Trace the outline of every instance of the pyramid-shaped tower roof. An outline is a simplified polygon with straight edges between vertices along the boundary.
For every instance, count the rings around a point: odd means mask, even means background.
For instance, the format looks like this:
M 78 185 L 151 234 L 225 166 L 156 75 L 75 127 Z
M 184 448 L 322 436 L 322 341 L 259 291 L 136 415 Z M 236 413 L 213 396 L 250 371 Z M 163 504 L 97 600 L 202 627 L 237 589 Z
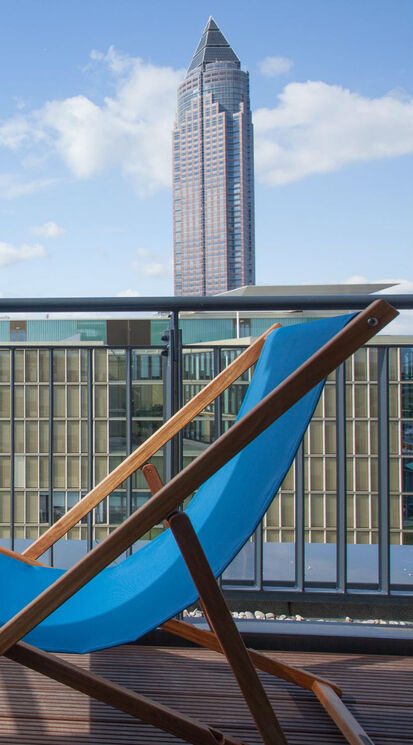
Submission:
M 211 15 L 208 21 L 188 69 L 188 74 L 201 65 L 218 61 L 235 62 L 240 67 L 240 61 L 223 35 Z

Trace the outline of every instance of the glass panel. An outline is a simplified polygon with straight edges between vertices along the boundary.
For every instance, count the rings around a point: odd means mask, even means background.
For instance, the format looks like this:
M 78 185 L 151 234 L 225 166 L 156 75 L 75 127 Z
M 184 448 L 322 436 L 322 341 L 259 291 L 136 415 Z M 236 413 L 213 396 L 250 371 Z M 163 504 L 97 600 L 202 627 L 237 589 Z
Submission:
M 0 487 L 6 488 L 10 488 L 10 457 L 6 456 L 4 457 L 0 457 Z M 15 464 L 16 462 L 16 456 L 15 458 Z
M 413 380 L 413 347 L 402 347 L 401 350 L 401 380 Z
M 26 493 L 26 518 L 27 522 L 32 523 L 37 523 L 39 515 L 38 502 L 38 493 L 32 491 Z
M 367 348 L 361 348 L 355 353 L 354 358 L 354 380 L 367 380 Z
M 9 422 L 0 421 L 0 453 L 10 453 L 10 426 Z
M 356 499 L 356 522 L 357 528 L 368 528 L 370 523 L 369 508 L 369 496 L 365 495 L 357 494 Z
M 65 391 L 66 391 L 64 386 L 59 385 L 53 387 L 53 412 L 55 417 L 65 417 L 66 413 Z
M 65 422 L 63 421 L 55 421 L 53 425 L 53 448 L 54 452 L 59 453 L 66 453 Z
M 24 387 L 19 385 L 15 386 L 15 416 L 22 419 L 25 415 L 24 410 Z
M 134 385 L 132 389 L 132 416 L 163 416 L 163 387 L 160 385 Z
M 79 417 L 79 386 L 67 386 L 67 417 Z
M 49 386 L 43 385 L 39 387 L 39 417 L 49 417 Z
M 109 417 L 126 417 L 126 387 L 123 385 L 109 385 Z
M 107 386 L 100 385 L 95 387 L 95 417 L 107 417 Z M 113 388 L 113 386 L 110 387 Z
M 20 488 L 24 488 L 25 484 L 25 457 L 22 455 L 15 455 L 14 464 L 14 473 L 15 487 Z M 8 483 L 4 483 L 3 479 L 0 477 L 0 486 L 10 486 L 10 461 L 8 458 Z M 1 472 L 1 461 L 4 459 L 0 459 L 0 474 Z
M 125 520 L 126 516 L 126 494 L 118 492 L 114 492 L 109 498 L 109 522 L 111 525 L 115 524 L 119 524 Z
M 67 451 L 70 453 L 76 453 L 80 452 L 79 421 L 70 421 L 70 419 L 67 423 Z
M 323 454 L 323 426 L 322 422 L 311 422 L 309 430 L 310 434 L 310 439 L 311 453 L 316 453 Z
M 47 453 L 49 449 L 49 421 L 39 421 L 39 432 L 40 438 L 39 436 L 40 445 L 39 450 L 43 453 Z
M 0 382 L 10 382 L 10 356 L 9 351 L 5 351 L 1 350 L 0 353 Z
M 126 452 L 126 421 L 118 420 L 109 420 L 109 450 L 111 453 L 116 452 Z M 103 450 L 99 451 L 103 453 Z
M 15 521 L 19 523 L 24 523 L 24 492 L 15 492 L 14 499 Z
M 23 453 L 25 449 L 24 444 L 24 421 L 16 421 L 15 424 L 15 452 L 19 453 Z
M 46 492 L 40 492 L 39 497 L 39 523 L 49 523 L 49 494 Z
M 49 351 L 44 350 L 40 350 L 39 355 L 40 378 L 40 382 L 49 382 Z
M 0 415 L 5 418 L 10 416 L 10 386 L 1 385 L 0 388 Z
M 64 457 L 53 457 L 53 478 L 54 486 L 64 488 L 66 485 L 66 463 Z
M 80 488 L 80 463 L 78 457 L 67 457 L 67 484 L 69 488 Z
M 326 485 L 325 487 L 327 491 L 336 491 L 337 486 L 336 477 L 336 460 L 333 458 L 326 458 L 325 463 L 325 469 Z
M 38 417 L 38 386 L 26 386 L 26 417 Z
M 65 513 L 65 493 L 62 491 L 53 491 L 53 522 L 55 522 L 61 518 Z
M 358 453 L 368 453 L 368 426 L 367 422 L 355 421 L 355 451 Z
M 30 422 L 29 420 L 26 424 L 26 452 L 31 453 L 38 453 L 38 421 Z
M 311 457 L 310 462 L 311 484 L 311 490 L 322 491 L 324 486 L 323 483 L 323 459 L 319 458 Z
M 413 384 L 401 384 L 401 391 L 402 417 L 407 418 L 413 418 Z
M 311 527 L 323 527 L 324 523 L 324 502 L 323 495 L 319 494 L 311 494 Z M 312 540 L 314 540 L 314 537 L 312 533 Z
M 26 459 L 26 487 L 34 488 L 38 488 L 39 484 L 38 465 L 38 457 L 31 457 L 27 456 Z
M 411 422 L 402 422 L 402 453 L 405 455 L 413 455 L 413 421 Z
M 0 523 L 10 523 L 10 494 L 6 492 L 2 492 L 0 495 Z
M 79 350 L 67 350 L 67 378 L 68 382 L 79 382 Z
M 95 451 L 99 453 L 106 453 L 108 449 L 107 436 L 107 423 L 105 422 L 95 421 Z
M 109 380 L 114 381 L 124 381 L 126 378 L 126 356 L 124 350 L 109 350 Z
M 369 488 L 369 460 L 366 458 L 356 458 L 355 464 L 356 472 L 356 491 L 367 491 Z
M 325 395 L 325 417 L 336 417 L 336 390 L 334 385 L 326 385 L 324 390 L 325 392 L 324 397 Z
M 64 350 L 53 350 L 53 382 L 65 382 L 65 354 Z
M 81 359 L 81 381 L 85 383 L 88 379 L 88 354 L 87 350 L 82 350 L 80 351 Z
M 358 385 L 354 387 L 354 401 L 355 409 L 357 417 L 367 417 L 367 386 L 363 385 Z
M 24 354 L 23 350 L 15 350 L 15 381 L 18 382 L 24 382 Z
M 107 382 L 107 350 L 94 350 L 94 362 L 95 360 L 94 369 L 94 378 L 96 382 Z
M 327 421 L 325 424 L 325 453 L 333 455 L 336 453 L 336 422 Z
M 49 457 L 39 457 L 39 472 L 40 488 L 49 488 L 49 475 L 48 471 L 49 467 Z
M 413 460 L 409 459 L 403 458 L 402 465 L 402 482 L 403 486 L 402 487 L 403 491 L 408 492 L 413 492 Z
M 25 378 L 27 382 L 38 382 L 38 355 L 37 350 L 26 350 L 25 355 Z

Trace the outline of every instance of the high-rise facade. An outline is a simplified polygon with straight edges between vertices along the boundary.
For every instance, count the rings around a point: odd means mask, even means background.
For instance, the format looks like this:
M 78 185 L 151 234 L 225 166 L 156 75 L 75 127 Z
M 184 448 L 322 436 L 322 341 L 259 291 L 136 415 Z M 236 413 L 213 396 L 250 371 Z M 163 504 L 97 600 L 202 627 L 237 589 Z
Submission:
M 174 261 L 175 295 L 211 295 L 255 283 L 254 188 L 253 163 L 253 131 L 249 98 L 249 74 L 241 70 L 239 60 L 212 18 L 210 18 L 193 57 L 185 79 L 178 89 L 178 108 L 173 140 L 174 242 Z

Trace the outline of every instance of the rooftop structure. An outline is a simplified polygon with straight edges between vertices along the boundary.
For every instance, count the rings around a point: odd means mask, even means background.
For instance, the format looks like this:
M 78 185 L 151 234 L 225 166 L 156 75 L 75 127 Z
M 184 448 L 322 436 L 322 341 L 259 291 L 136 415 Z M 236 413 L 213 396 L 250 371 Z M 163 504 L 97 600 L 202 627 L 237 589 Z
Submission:
M 179 88 L 177 113 L 173 144 L 174 258 L 175 295 L 211 295 L 253 283 L 255 279 L 254 194 L 253 165 L 253 133 L 250 108 L 248 74 L 240 69 L 240 61 L 211 17 L 208 22 L 192 60 L 185 79 Z

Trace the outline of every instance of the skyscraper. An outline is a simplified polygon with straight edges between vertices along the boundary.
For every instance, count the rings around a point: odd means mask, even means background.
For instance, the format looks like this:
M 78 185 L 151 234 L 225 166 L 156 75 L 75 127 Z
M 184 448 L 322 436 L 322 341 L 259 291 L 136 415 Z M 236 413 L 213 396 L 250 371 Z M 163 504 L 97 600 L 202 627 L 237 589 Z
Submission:
M 177 115 L 173 138 L 174 235 L 174 259 L 175 295 L 211 295 L 255 282 L 253 135 L 249 97 L 249 74 L 240 69 L 240 61 L 211 17 L 203 33 L 184 80 L 178 90 Z

